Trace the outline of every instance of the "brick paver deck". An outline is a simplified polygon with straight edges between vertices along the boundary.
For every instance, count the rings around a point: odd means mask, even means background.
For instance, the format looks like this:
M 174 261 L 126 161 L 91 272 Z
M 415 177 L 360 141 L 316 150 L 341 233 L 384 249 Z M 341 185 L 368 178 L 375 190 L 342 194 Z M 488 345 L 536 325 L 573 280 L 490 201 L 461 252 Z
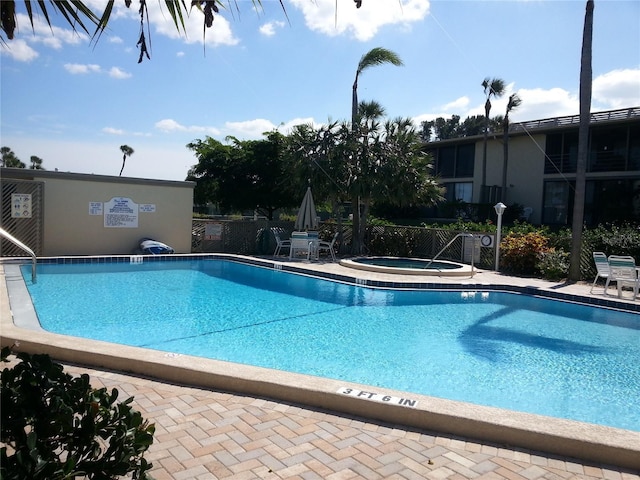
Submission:
M 640 480 L 640 472 L 582 462 L 504 446 L 482 443 L 469 439 L 416 430 L 265 399 L 163 383 L 153 380 L 111 372 L 66 365 L 65 370 L 72 374 L 88 373 L 95 387 L 118 388 L 123 399 L 133 395 L 135 408 L 156 425 L 155 441 L 145 457 L 155 465 L 151 472 L 155 480 L 264 479 L 344 480 L 351 479 L 465 479 L 496 480 L 575 479 Z

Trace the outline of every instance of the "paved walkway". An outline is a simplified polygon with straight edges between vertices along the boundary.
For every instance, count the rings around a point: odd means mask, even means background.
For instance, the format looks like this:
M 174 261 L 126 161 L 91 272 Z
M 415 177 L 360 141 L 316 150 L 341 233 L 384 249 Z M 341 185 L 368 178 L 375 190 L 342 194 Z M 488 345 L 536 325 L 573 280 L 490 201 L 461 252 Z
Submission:
M 493 480 L 578 479 L 639 480 L 640 473 L 549 456 L 541 453 L 476 442 L 469 439 L 410 429 L 259 398 L 169 384 L 123 374 L 67 365 L 65 370 L 72 374 L 88 373 L 95 387 L 118 388 L 123 399 L 133 395 L 135 408 L 156 425 L 155 441 L 145 457 L 155 465 L 151 471 L 155 480 L 264 479 L 346 480 L 351 479 L 466 479 Z

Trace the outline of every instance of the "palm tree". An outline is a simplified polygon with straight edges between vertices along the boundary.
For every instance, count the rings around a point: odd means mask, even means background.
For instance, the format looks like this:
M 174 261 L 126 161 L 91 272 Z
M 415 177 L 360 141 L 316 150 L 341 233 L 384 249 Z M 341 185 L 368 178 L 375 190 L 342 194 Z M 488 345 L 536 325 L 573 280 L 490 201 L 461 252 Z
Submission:
M 569 276 L 569 280 L 574 281 L 580 280 L 580 266 L 584 210 L 586 174 L 586 166 L 589 153 L 588 139 L 589 135 L 591 97 L 592 93 L 592 45 L 594 0 L 587 0 L 582 42 L 579 99 L 580 107 L 580 114 L 578 140 L 578 148 L 572 226 L 572 237 Z
M 59 13 L 74 31 L 79 29 L 89 35 L 89 28 L 96 27 L 92 37 L 96 41 L 107 27 L 114 7 L 114 0 L 105 2 L 104 10 L 100 13 L 94 10 L 87 0 L 58 0 L 49 2 L 24 0 L 26 12 L 32 26 L 38 9 L 47 23 L 51 26 L 50 12 Z M 213 25 L 214 15 L 219 13 L 220 6 L 226 9 L 229 5 L 222 0 L 194 0 L 190 2 L 171 0 L 164 0 L 164 5 L 178 32 L 186 33 L 186 29 L 184 19 L 188 17 L 193 7 L 203 12 L 203 37 L 207 28 Z M 16 0 L 0 0 L 0 28 L 8 40 L 12 40 L 17 27 Z M 137 45 L 140 51 L 139 64 L 144 56 L 150 58 L 147 46 L 146 32 L 142 28 Z M 147 0 L 140 0 L 138 11 L 141 18 L 141 26 L 148 22 Z M 257 10 L 262 8 L 262 0 L 252 0 L 253 7 Z M 132 2 L 128 0 L 124 0 L 125 7 L 129 8 Z M 282 0 L 280 4 L 286 16 L 286 11 Z M 4 38 L 0 34 L 0 42 L 4 42 Z M 239 2 L 234 0 L 236 10 Z
M 38 170 L 45 170 L 42 166 L 43 160 L 37 156 L 31 156 L 30 159 L 31 164 L 29 168 L 31 169 Z
M 485 125 L 484 132 L 483 155 L 481 193 L 481 202 L 489 200 L 485 196 L 487 162 L 487 148 L 489 124 L 489 116 L 492 105 L 491 104 L 491 97 L 499 98 L 503 95 L 505 88 L 504 80 L 497 78 L 492 79 L 488 77 L 483 80 L 482 85 L 486 96 L 485 109 Z
M 507 175 L 508 165 L 509 128 L 509 113 L 521 105 L 522 101 L 516 93 L 515 94 L 510 95 L 506 109 L 506 113 L 502 122 L 503 126 L 503 149 L 504 155 L 502 176 L 501 201 L 506 202 Z
M 131 156 L 134 152 L 132 148 L 127 145 L 124 145 L 120 146 L 120 149 L 123 154 L 123 161 L 119 176 L 121 176 L 125 166 L 126 160 L 126 158 Z
M 365 70 L 370 67 L 389 63 L 396 66 L 402 66 L 403 62 L 397 54 L 390 50 L 380 47 L 376 47 L 371 50 L 362 56 L 358 64 L 352 90 L 352 128 L 355 128 L 357 124 L 358 106 L 359 108 L 357 92 L 359 76 Z
M 403 62 L 395 52 L 381 47 L 376 47 L 371 50 L 362 56 L 358 64 L 354 82 L 352 88 L 352 114 L 351 123 L 352 129 L 355 133 L 359 126 L 359 107 L 357 91 L 359 77 L 362 72 L 368 68 L 379 65 L 389 63 L 396 66 L 402 66 Z M 352 199 L 353 227 L 353 235 L 352 252 L 360 255 L 362 246 L 362 239 L 359 234 L 360 230 L 360 198 L 357 194 Z

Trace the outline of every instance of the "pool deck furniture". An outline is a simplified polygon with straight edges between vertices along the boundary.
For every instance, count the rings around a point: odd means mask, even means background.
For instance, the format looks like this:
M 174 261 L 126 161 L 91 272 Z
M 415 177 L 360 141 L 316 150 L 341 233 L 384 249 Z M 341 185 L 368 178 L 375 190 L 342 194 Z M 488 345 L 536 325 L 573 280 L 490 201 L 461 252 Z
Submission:
M 272 227 L 271 230 L 274 235 L 277 244 L 273 255 L 274 257 L 279 255 L 283 249 L 290 249 L 291 245 L 291 241 L 287 239 L 283 241 L 282 236 L 284 232 L 284 229 L 277 227 Z
M 606 255 L 602 252 L 593 252 L 593 257 L 597 271 L 597 273 L 592 284 L 590 292 L 592 294 L 597 282 L 599 278 L 605 279 L 604 294 L 608 295 L 608 288 L 611 281 L 610 268 L 608 259 Z
M 635 301 L 639 291 L 640 281 L 638 277 L 639 271 L 634 258 L 630 256 L 624 256 L 610 255 L 608 260 L 610 271 L 610 279 L 617 282 L 618 298 L 623 298 L 623 287 L 628 286 L 632 288 L 633 292 L 633 300 Z
M 291 235 L 291 243 L 289 259 L 291 260 L 295 258 L 300 254 L 304 254 L 308 262 L 310 259 L 318 260 L 318 249 L 319 239 L 317 231 L 294 231 Z
M 339 232 L 336 232 L 330 242 L 320 240 L 318 244 L 318 257 L 324 250 L 330 253 L 333 262 L 337 261 L 336 260 L 335 251 L 334 249 L 335 243 L 339 235 Z

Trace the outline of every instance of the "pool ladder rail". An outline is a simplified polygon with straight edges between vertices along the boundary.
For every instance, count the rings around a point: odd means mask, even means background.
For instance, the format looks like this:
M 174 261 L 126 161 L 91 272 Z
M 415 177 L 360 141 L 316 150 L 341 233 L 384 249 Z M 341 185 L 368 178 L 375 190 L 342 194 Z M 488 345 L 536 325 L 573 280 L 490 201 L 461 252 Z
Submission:
M 16 238 L 4 229 L 0 228 L 0 235 L 30 255 L 32 259 L 32 283 L 36 284 L 36 272 L 37 258 L 35 252 L 22 242 Z
M 428 262 L 424 268 L 427 269 L 454 241 L 461 237 L 472 238 L 474 243 L 473 247 L 475 247 L 475 244 L 478 240 L 474 234 L 468 233 L 459 233 L 454 237 Z M 471 277 L 473 277 L 475 273 L 475 267 L 474 265 L 475 261 L 474 257 L 475 253 L 475 248 L 471 248 Z

